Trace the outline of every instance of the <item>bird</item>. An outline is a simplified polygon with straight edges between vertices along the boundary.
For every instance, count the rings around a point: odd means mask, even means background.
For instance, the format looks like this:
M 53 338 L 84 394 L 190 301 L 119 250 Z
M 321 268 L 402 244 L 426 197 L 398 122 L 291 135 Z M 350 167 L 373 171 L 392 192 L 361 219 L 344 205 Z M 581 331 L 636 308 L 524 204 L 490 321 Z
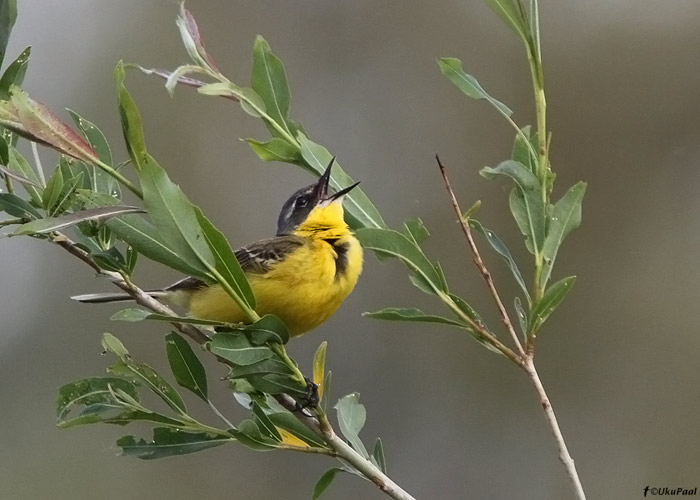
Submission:
M 278 217 L 276 235 L 239 248 L 234 253 L 252 288 L 256 301 L 255 310 L 260 317 L 271 313 L 283 321 L 292 337 L 309 332 L 330 318 L 354 288 L 362 271 L 363 251 L 360 243 L 344 220 L 343 199 L 359 182 L 331 194 L 328 190 L 334 156 L 318 181 L 294 192 L 283 205 Z M 150 296 L 184 308 L 190 317 L 232 323 L 248 323 L 248 317 L 218 283 L 210 284 L 190 275 L 163 289 L 147 291 Z M 70 298 L 85 303 L 104 303 L 131 300 L 129 295 L 121 293 L 80 294 Z

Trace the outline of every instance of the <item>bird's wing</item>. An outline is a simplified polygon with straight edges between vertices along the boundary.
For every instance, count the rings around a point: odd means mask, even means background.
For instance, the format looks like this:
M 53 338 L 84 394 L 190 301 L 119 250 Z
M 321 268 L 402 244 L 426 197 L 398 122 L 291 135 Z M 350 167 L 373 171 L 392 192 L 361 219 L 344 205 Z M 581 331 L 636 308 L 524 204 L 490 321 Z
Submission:
M 304 239 L 300 237 L 292 235 L 285 235 L 256 242 L 236 250 L 235 255 L 243 270 L 248 273 L 257 274 L 263 274 L 270 270 L 275 264 L 282 260 L 289 254 L 300 247 L 304 244 Z
M 300 237 L 292 235 L 285 235 L 259 241 L 243 247 L 235 251 L 235 256 L 244 272 L 254 274 L 263 274 L 270 270 L 276 263 L 284 259 L 287 255 L 300 247 L 304 244 L 304 239 Z M 207 287 L 206 282 L 194 277 L 187 277 L 167 287 L 165 291 L 193 291 Z

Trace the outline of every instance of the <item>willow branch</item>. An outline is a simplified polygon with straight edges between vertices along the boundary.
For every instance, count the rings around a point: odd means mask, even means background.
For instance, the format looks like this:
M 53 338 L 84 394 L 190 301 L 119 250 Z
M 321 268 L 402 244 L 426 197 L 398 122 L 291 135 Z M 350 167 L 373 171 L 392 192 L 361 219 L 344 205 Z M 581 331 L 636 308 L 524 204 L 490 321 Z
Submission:
M 537 372 L 532 358 L 526 358 L 524 368 L 537 393 L 547 421 L 557 444 L 559 451 L 559 459 L 563 464 L 572 484 L 577 500 L 586 500 L 585 493 L 574 462 L 569 452 L 554 411 Z
M 102 269 L 88 253 L 76 246 L 76 244 L 65 235 L 57 232 L 50 235 L 50 240 L 94 269 L 98 275 L 105 277 L 118 287 L 131 296 L 137 304 L 141 305 L 156 313 L 169 316 L 177 316 L 173 310 L 164 304 L 150 296 L 144 291 L 132 283 L 124 279 L 119 273 Z M 202 344 L 210 340 L 202 331 L 191 325 L 172 322 L 173 326 L 179 331 L 199 344 Z
M 437 153 L 435 157 L 440 170 L 447 190 L 450 196 L 454 210 L 456 211 L 462 230 L 466 237 L 471 250 L 474 256 L 474 261 L 486 283 L 495 302 L 499 311 L 502 321 L 512 338 L 521 358 L 525 358 L 525 352 L 502 301 L 497 291 L 491 274 L 485 265 L 473 238 L 470 227 L 462 215 L 462 212 L 454 192 L 451 186 L 446 170 Z
M 395 500 L 416 500 L 412 496 L 393 481 L 376 466 L 357 452 L 335 433 L 329 421 L 323 412 L 319 412 L 316 418 L 306 415 L 296 410 L 296 402 L 290 396 L 283 394 L 274 397 L 280 404 L 296 415 L 299 420 L 315 433 L 323 438 L 324 442 L 335 452 L 337 457 L 350 465 L 372 482 L 384 493 Z
M 336 457 L 345 461 L 380 488 L 385 494 L 396 500 L 416 500 L 406 492 L 380 470 L 371 462 L 363 457 L 337 436 L 324 414 L 319 419 L 298 410 L 297 403 L 291 396 L 284 394 L 274 395 L 276 400 L 299 420 L 321 438 L 329 446 L 330 450 L 319 448 L 304 448 L 281 445 L 280 449 L 310 453 L 323 454 Z M 118 273 L 102 269 L 89 254 L 80 248 L 64 234 L 56 232 L 49 236 L 51 241 L 59 246 L 88 265 L 100 275 L 105 277 L 129 295 L 139 304 L 156 313 L 171 316 L 176 316 L 175 312 L 167 306 L 150 296 L 140 288 Z M 200 345 L 210 340 L 208 336 L 193 325 L 171 322 L 177 329 Z M 218 361 L 231 366 L 231 363 L 217 356 Z

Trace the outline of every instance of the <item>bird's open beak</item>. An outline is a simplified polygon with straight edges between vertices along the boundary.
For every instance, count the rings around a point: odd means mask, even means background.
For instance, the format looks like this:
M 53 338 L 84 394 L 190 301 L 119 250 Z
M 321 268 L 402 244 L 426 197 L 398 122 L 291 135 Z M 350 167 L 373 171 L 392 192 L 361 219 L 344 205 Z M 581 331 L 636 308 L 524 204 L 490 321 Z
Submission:
M 336 200 L 339 200 L 359 184 L 359 181 L 333 194 L 329 195 L 329 185 L 332 167 L 335 161 L 335 157 L 333 157 L 330 162 L 324 173 L 322 174 L 317 183 L 317 195 L 319 200 L 325 205 Z
M 333 157 L 327 167 L 325 171 L 321 176 L 318 181 L 316 186 L 317 192 L 317 199 L 321 201 L 328 199 L 328 192 L 332 166 L 335 161 L 335 157 Z

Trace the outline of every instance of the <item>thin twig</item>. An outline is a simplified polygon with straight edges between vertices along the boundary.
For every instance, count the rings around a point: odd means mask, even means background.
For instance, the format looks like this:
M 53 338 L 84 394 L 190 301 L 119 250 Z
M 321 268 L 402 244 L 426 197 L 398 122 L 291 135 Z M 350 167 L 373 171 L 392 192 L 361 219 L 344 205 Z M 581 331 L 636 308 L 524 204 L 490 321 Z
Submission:
M 511 336 L 521 357 L 525 358 L 525 352 L 501 299 L 495 287 L 491 274 L 486 267 L 472 236 L 470 228 L 467 222 L 462 216 L 462 212 L 451 185 L 445 167 L 436 153 L 435 157 L 440 170 L 447 190 L 451 198 L 452 204 L 460 222 L 463 231 L 467 239 L 472 252 L 474 256 L 474 260 L 482 275 L 498 308 L 501 318 L 507 330 Z
M 55 232 L 50 237 L 51 241 L 60 246 L 73 255 L 90 266 L 100 275 L 105 277 L 133 298 L 135 302 L 143 306 L 156 313 L 171 316 L 177 316 L 175 312 L 167 306 L 152 297 L 138 287 L 126 281 L 119 273 L 105 270 L 100 267 L 87 252 L 77 247 L 75 243 L 62 233 Z M 171 322 L 179 331 L 199 344 L 202 344 L 210 340 L 208 336 L 198 329 L 190 325 Z
M 537 393 L 547 421 L 559 449 L 559 457 L 564 466 L 569 477 L 572 483 L 577 500 L 586 500 L 586 498 L 574 461 L 569 453 L 568 449 L 551 404 L 537 372 L 532 358 L 526 358 L 524 367 Z
M 416 499 L 399 486 L 370 461 L 363 457 L 335 433 L 327 418 L 323 412 L 319 412 L 316 419 L 296 410 L 296 402 L 288 395 L 282 394 L 274 397 L 278 402 L 296 416 L 303 423 L 324 440 L 336 453 L 338 457 L 352 466 L 359 472 L 374 483 L 383 493 L 396 500 L 414 500 Z
M 315 447 L 305 448 L 292 446 L 280 445 L 280 449 L 310 453 L 324 454 L 342 459 L 374 483 L 386 494 L 396 500 L 416 500 L 406 492 L 374 465 L 337 436 L 324 414 L 320 420 L 297 410 L 297 403 L 291 396 L 284 394 L 275 395 L 276 400 L 300 421 L 326 442 L 330 450 Z M 132 297 L 139 304 L 157 313 L 172 316 L 176 316 L 175 312 L 168 307 L 152 297 L 118 273 L 101 269 L 88 253 L 77 247 L 75 243 L 62 233 L 55 232 L 50 237 L 51 241 L 60 246 L 95 270 L 98 274 L 104 276 Z M 210 340 L 208 336 L 192 325 L 172 322 L 177 329 L 200 345 Z M 210 404 L 213 410 L 229 425 L 230 423 Z M 219 361 L 230 366 L 231 363 L 217 356 Z
M 29 221 L 29 219 L 20 218 L 16 218 L 14 219 L 10 219 L 0 220 L 0 227 L 2 227 L 12 225 L 20 225 L 25 223 Z

